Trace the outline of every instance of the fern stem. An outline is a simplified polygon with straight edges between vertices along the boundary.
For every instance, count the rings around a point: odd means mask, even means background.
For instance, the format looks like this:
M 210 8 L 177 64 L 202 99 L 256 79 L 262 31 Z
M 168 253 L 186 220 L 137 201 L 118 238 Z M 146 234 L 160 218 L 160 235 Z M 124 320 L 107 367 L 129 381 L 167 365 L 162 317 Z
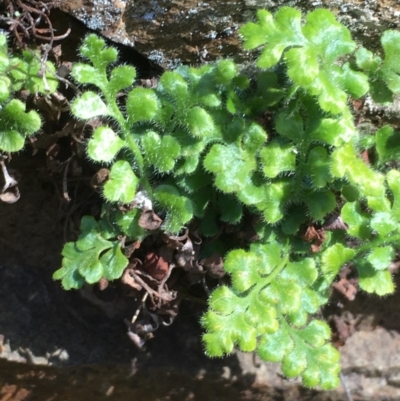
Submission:
M 127 143 L 129 148 L 133 154 L 135 158 L 137 163 L 139 176 L 143 181 L 144 177 L 144 160 L 141 151 L 132 134 L 130 130 L 129 125 L 125 119 L 116 102 L 114 98 L 106 94 L 105 95 L 108 104 L 112 111 L 112 115 L 119 125 L 121 129 L 123 138 Z M 144 180 L 147 181 L 147 179 Z

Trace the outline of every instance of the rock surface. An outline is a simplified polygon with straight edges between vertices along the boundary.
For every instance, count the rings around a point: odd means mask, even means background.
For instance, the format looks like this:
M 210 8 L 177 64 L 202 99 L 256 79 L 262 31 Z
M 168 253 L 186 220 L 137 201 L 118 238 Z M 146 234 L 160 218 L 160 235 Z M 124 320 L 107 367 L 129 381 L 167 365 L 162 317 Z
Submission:
M 64 0 L 60 8 L 81 20 L 89 27 L 116 41 L 134 46 L 139 51 L 147 55 L 150 59 L 166 68 L 171 68 L 180 64 L 195 64 L 230 57 L 239 62 L 251 61 L 253 56 L 241 48 L 237 32 L 241 24 L 254 18 L 257 9 L 264 8 L 274 11 L 283 6 L 294 6 L 306 12 L 318 7 L 328 8 L 335 12 L 340 20 L 349 27 L 359 40 L 376 43 L 377 35 L 385 29 L 396 29 L 400 21 L 400 3 L 395 0 L 369 0 L 365 1 L 353 0 L 317 0 L 313 1 L 303 0 L 245 0 L 231 1 L 212 0 L 206 1 L 186 0 Z

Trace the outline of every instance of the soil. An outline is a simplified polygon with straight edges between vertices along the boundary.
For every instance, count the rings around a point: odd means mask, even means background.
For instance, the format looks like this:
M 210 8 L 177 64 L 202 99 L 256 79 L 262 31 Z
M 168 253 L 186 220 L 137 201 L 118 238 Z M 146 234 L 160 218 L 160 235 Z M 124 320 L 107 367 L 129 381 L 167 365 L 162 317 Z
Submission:
M 255 374 L 245 373 L 236 356 L 211 361 L 203 355 L 199 319 L 204 310 L 204 305 L 186 301 L 182 302 L 179 315 L 171 327 L 161 327 L 143 350 L 138 350 L 126 334 L 126 327 L 122 321 L 133 311 L 125 304 L 109 302 L 94 302 L 90 290 L 65 292 L 51 278 L 52 273 L 61 266 L 61 252 L 64 242 L 75 239 L 81 216 L 98 214 L 101 201 L 100 196 L 88 185 L 96 169 L 88 163 L 77 164 L 78 174 L 69 176 L 67 183 L 69 202 L 65 196 L 63 169 L 71 154 L 70 143 L 62 137 L 53 142 L 65 146 L 65 155 L 61 151 L 56 158 L 57 166 L 51 163 L 48 147 L 37 148 L 33 142 L 9 161 L 8 167 L 18 172 L 21 199 L 13 204 L 0 203 L 0 358 L 0 378 L 0 401 L 45 400 L 63 401 L 96 399 L 119 400 L 172 400 L 183 401 L 209 399 L 214 400 L 326 400 L 342 399 L 340 395 L 306 390 L 296 386 L 270 388 L 256 384 Z M 381 299 L 360 294 L 351 302 L 338 292 L 323 313 L 334 329 L 336 345 L 341 346 L 357 331 L 371 331 L 381 327 L 388 331 L 400 331 L 399 309 L 400 293 Z M 143 79 L 155 77 L 162 69 L 133 49 L 119 44 L 122 60 L 134 60 Z M 76 61 L 75 49 L 88 28 L 71 18 L 72 33 L 69 41 L 65 41 L 59 63 Z M 70 117 L 68 112 L 62 112 L 58 121 L 46 122 L 43 129 L 46 134 L 53 135 L 64 128 Z M 57 11 L 52 17 L 60 32 L 64 32 L 66 17 Z

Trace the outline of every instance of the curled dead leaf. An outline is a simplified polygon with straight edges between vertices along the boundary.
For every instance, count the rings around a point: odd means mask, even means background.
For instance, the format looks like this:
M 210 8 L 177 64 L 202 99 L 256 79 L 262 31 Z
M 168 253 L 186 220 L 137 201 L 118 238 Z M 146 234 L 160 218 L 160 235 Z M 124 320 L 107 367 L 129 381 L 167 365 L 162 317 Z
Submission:
M 319 252 L 321 249 L 323 243 L 325 242 L 326 238 L 326 233 L 324 229 L 323 228 L 319 229 L 316 229 L 315 226 L 310 225 L 303 236 L 303 240 L 307 242 L 313 242 L 310 248 L 313 253 Z
M 162 281 L 168 273 L 169 269 L 169 265 L 167 261 L 161 256 L 153 252 L 149 252 L 144 259 L 143 268 L 147 273 L 158 281 Z
M 108 169 L 104 168 L 102 168 L 92 177 L 91 182 L 91 186 L 95 189 L 96 189 L 103 185 L 109 178 L 110 171 Z
M 349 301 L 353 301 L 355 298 L 357 293 L 357 289 L 355 285 L 350 282 L 347 278 L 340 278 L 339 282 L 334 282 L 333 285 L 334 288 L 346 297 Z
M 125 269 L 121 278 L 121 282 L 129 286 L 134 289 L 139 291 L 142 290 L 142 286 L 135 280 L 133 272 L 134 272 L 135 268 L 139 262 L 141 265 L 141 261 L 137 259 L 134 259 L 134 261 L 128 265 L 126 269 Z
M 159 216 L 155 214 L 153 210 L 142 210 L 142 212 L 138 222 L 138 225 L 142 228 L 149 230 L 155 230 L 159 228 L 163 221 Z

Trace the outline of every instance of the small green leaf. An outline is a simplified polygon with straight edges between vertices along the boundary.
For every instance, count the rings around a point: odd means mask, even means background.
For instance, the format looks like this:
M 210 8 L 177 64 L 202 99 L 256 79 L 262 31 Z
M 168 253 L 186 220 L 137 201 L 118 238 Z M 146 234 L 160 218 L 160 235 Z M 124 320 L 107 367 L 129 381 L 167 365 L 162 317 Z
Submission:
M 393 260 L 395 255 L 394 250 L 391 246 L 382 246 L 384 247 L 374 248 L 372 251 L 367 257 L 367 259 L 376 270 L 387 270 L 390 264 Z
M 204 167 L 209 171 L 215 174 L 215 185 L 222 191 L 226 193 L 238 192 L 245 186 L 247 178 L 256 167 L 256 161 L 253 155 L 242 150 L 233 144 L 228 146 L 220 144 L 214 144 L 211 148 L 204 160 Z
M 331 331 L 327 323 L 319 320 L 312 320 L 308 325 L 308 326 L 303 329 L 301 329 L 298 333 L 303 339 L 306 342 L 310 345 L 317 348 L 322 347 L 325 343 L 325 342 L 331 338 Z
M 75 80 L 81 84 L 93 84 L 103 89 L 103 77 L 101 76 L 96 68 L 90 65 L 82 63 L 77 63 L 72 66 L 71 75 Z
M 167 135 L 160 137 L 155 131 L 149 131 L 141 137 L 141 140 L 143 151 L 149 164 L 161 173 L 165 173 L 171 171 L 174 167 L 177 159 L 180 153 L 180 146 L 178 142 L 174 137 Z
M 210 307 L 214 312 L 222 314 L 227 315 L 231 314 L 235 308 L 236 296 L 229 287 L 225 286 L 220 286 L 215 289 L 211 294 L 208 300 L 208 303 Z
M 372 267 L 369 263 L 364 262 L 357 264 L 357 268 L 359 276 L 359 284 L 361 288 L 365 291 L 369 293 L 375 293 L 380 296 L 391 294 L 394 292 L 394 284 L 389 270 L 377 270 Z
M 355 54 L 358 67 L 359 67 L 365 71 L 369 72 L 373 72 L 378 69 L 382 61 L 380 57 L 375 55 L 370 51 L 361 46 L 356 52 Z
M 100 96 L 93 92 L 87 91 L 73 101 L 71 105 L 71 110 L 74 115 L 79 118 L 84 119 L 90 119 L 99 116 L 105 116 L 110 114 L 109 110 L 105 103 L 101 100 Z
M 5 76 L 0 75 L 0 102 L 4 102 L 5 101 L 9 98 L 10 94 L 10 90 L 11 82 L 9 78 Z
M 80 288 L 86 280 L 90 285 L 98 282 L 102 277 L 110 279 L 115 279 L 120 277 L 124 269 L 128 263 L 128 259 L 121 253 L 121 245 L 119 241 L 108 241 L 102 235 L 100 225 L 96 222 L 92 216 L 83 216 L 81 223 L 81 233 L 75 243 L 70 242 L 65 245 L 62 252 L 63 257 L 62 268 L 58 270 L 54 273 L 53 278 L 62 280 L 62 284 L 65 289 Z
M 384 49 L 385 55 L 385 59 L 382 66 L 385 69 L 391 70 L 397 73 L 400 73 L 400 64 L 399 66 L 400 60 L 400 32 L 393 30 L 387 30 L 382 34 L 381 39 L 382 46 Z
M 276 122 L 275 120 L 276 128 L 277 132 L 281 135 L 291 140 L 296 141 L 304 135 L 303 126 L 303 121 L 298 112 L 289 114 L 285 112 L 281 112 L 277 117 Z
M 276 140 L 273 140 L 265 147 L 260 151 L 260 157 L 263 164 L 263 171 L 266 177 L 270 178 L 274 178 L 282 172 L 293 171 L 296 165 L 296 151 L 294 147 L 288 144 L 280 143 Z
M 308 206 L 311 216 L 316 220 L 322 220 L 326 215 L 330 213 L 335 209 L 336 205 L 336 199 L 334 194 L 328 190 L 324 190 L 326 191 L 311 192 L 306 196 L 304 200 Z
M 345 63 L 342 68 L 343 70 L 343 74 L 341 79 L 342 81 L 342 85 L 355 99 L 359 98 L 363 96 L 367 93 L 369 89 L 368 76 L 362 73 L 354 71 L 350 66 L 349 63 Z
M 12 130 L 4 131 L 0 129 L 0 147 L 1 151 L 6 152 L 16 152 L 22 149 L 25 143 L 25 137 L 15 130 Z
M 231 60 L 222 60 L 217 63 L 215 75 L 218 82 L 225 85 L 227 84 L 236 76 L 237 72 L 237 67 L 235 63 Z
M 298 346 L 283 358 L 282 363 L 282 373 L 287 377 L 291 378 L 299 376 L 300 374 L 304 372 L 307 366 L 307 356 L 305 350 L 301 347 Z
M 245 128 L 246 132 L 243 138 L 243 144 L 246 149 L 250 152 L 255 152 L 265 143 L 267 139 L 267 135 L 264 129 L 258 124 L 252 122 L 248 128 Z
M 291 7 L 281 7 L 272 19 L 272 14 L 265 10 L 259 10 L 257 13 L 258 24 L 247 23 L 239 30 L 245 40 L 244 45 L 244 49 L 252 49 L 262 44 L 266 43 L 260 56 L 257 61 L 257 66 L 261 68 L 267 69 L 275 65 L 280 59 L 286 47 L 298 46 L 305 43 L 305 39 L 302 33 L 301 24 L 301 12 Z
M 260 301 L 268 303 L 275 307 L 283 314 L 294 313 L 298 311 L 300 307 L 301 303 L 301 294 L 302 290 L 301 286 L 296 283 L 287 280 L 282 278 L 278 280 L 273 281 L 268 287 L 263 288 L 260 292 Z
M 144 88 L 136 88 L 129 92 L 127 101 L 126 106 L 128 121 L 130 123 L 135 123 L 141 121 L 145 121 L 150 120 L 154 118 L 159 108 L 159 104 L 158 97 L 152 89 Z
M 100 261 L 102 265 L 106 267 L 104 270 L 104 278 L 108 280 L 115 280 L 121 277 L 124 270 L 128 264 L 128 260 L 125 255 L 123 255 L 120 242 L 114 242 L 113 247 L 107 251 L 100 257 Z
M 232 284 L 234 288 L 240 292 L 243 292 L 247 290 L 252 286 L 256 284 L 260 277 L 258 273 L 258 260 L 257 256 L 253 253 L 244 251 L 243 249 L 239 249 L 230 252 L 227 256 L 224 265 L 225 270 L 232 275 Z
M 159 82 L 161 90 L 165 92 L 169 95 L 175 100 L 182 104 L 187 99 L 189 95 L 187 82 L 184 79 L 179 73 L 170 71 L 166 71 L 161 77 Z
M 111 167 L 109 180 L 104 184 L 103 189 L 103 193 L 107 200 L 113 202 L 129 203 L 134 199 L 136 192 L 136 188 L 139 182 L 139 180 L 134 173 L 131 166 L 128 162 L 123 160 L 119 160 Z
M 177 233 L 181 231 L 184 225 L 190 221 L 193 217 L 193 205 L 189 198 L 182 196 L 176 188 L 170 185 L 159 185 L 154 192 L 154 200 L 161 206 L 162 210 L 167 214 L 162 227 L 164 231 L 172 233 Z
M 314 283 L 318 276 L 318 272 L 313 259 L 309 258 L 305 258 L 300 261 L 288 263 L 283 271 L 280 276 L 285 279 L 294 281 L 302 285 L 310 285 Z
M 0 130 L 0 149 L 5 152 L 15 152 L 21 150 L 25 143 L 25 137 L 33 134 L 41 128 L 41 121 L 39 115 L 33 110 L 29 111 L 28 113 L 25 111 L 26 105 L 17 99 L 13 99 L 5 105 L 3 109 L 0 108 L 0 117 L 1 121 Z
M 124 234 L 128 236 L 133 239 L 137 239 L 142 240 L 146 235 L 146 230 L 139 226 L 138 222 L 140 218 L 141 214 L 140 210 L 135 208 L 135 209 L 127 211 L 123 213 L 120 211 L 116 212 L 115 221 L 122 230 Z
M 134 81 L 136 77 L 136 71 L 134 67 L 127 65 L 122 65 L 115 68 L 111 71 L 110 78 L 107 88 L 110 92 L 116 94 L 123 89 L 125 89 L 133 85 Z
M 325 188 L 332 179 L 330 172 L 330 159 L 328 153 L 326 149 L 320 146 L 316 146 L 310 150 L 307 160 L 306 169 L 312 180 L 313 184 L 316 188 Z
M 285 203 L 290 199 L 291 195 L 291 183 L 286 180 L 282 180 L 265 186 L 264 198 L 264 202 L 255 205 L 257 209 L 262 210 L 264 217 L 269 224 L 273 224 L 276 223 L 282 219 L 285 213 L 284 212 Z
M 196 138 L 207 139 L 211 138 L 215 131 L 215 127 L 214 122 L 210 114 L 204 109 L 198 106 L 195 106 L 188 111 L 186 118 L 186 122 L 189 130 L 192 135 Z
M 370 228 L 370 216 L 366 213 L 361 211 L 360 206 L 358 202 L 347 202 L 343 207 L 341 212 L 341 216 L 343 220 L 348 226 L 348 233 L 353 236 L 358 238 L 365 239 L 369 238 L 372 232 Z
M 89 140 L 88 145 L 88 153 L 89 157 L 95 161 L 102 162 L 109 162 L 113 160 L 116 155 L 124 145 L 125 143 L 112 129 L 106 126 L 100 126 L 95 129 L 93 133 L 93 137 Z
M 378 212 L 373 216 L 370 222 L 370 224 L 371 228 L 377 232 L 381 238 L 385 238 L 386 237 L 395 230 L 397 229 L 398 225 L 398 223 L 392 219 L 392 217 L 390 213 L 382 212 Z
M 349 262 L 355 255 L 355 250 L 349 248 L 345 248 L 342 244 L 337 243 L 324 250 L 322 254 L 320 267 L 324 275 L 326 280 L 330 282 L 333 280 L 345 263 Z
M 99 37 L 95 34 L 90 34 L 85 37 L 82 45 L 79 49 L 82 56 L 90 60 L 96 68 L 98 70 L 105 72 L 108 65 L 116 61 L 118 56 L 118 53 L 116 49 L 111 47 L 105 47 L 105 40 Z
M 260 358 L 266 361 L 279 362 L 293 349 L 295 344 L 288 331 L 281 326 L 279 330 L 272 334 L 266 334 L 261 336 L 258 348 L 257 350 Z

